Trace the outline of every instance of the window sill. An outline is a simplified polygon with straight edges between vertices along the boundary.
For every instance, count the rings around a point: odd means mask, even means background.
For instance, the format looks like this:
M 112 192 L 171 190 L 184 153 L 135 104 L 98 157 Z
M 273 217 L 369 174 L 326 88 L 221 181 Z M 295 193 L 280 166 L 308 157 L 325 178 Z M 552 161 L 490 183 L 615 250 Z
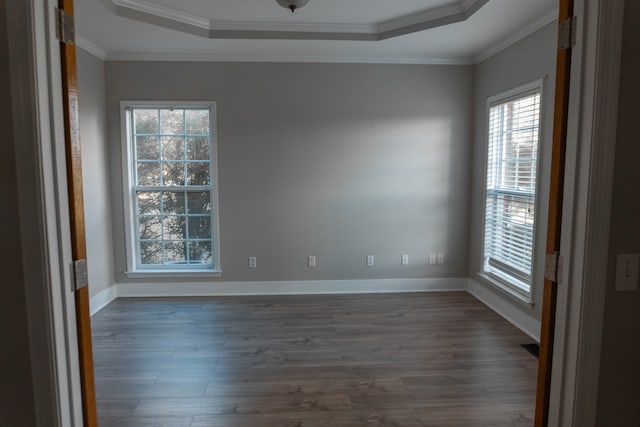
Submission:
M 485 283 L 495 288 L 505 295 L 509 297 L 524 306 L 532 310 L 534 306 L 531 293 L 519 292 L 504 283 L 491 275 L 483 272 L 479 272 L 478 275 L 481 280 Z
M 173 278 L 188 277 L 222 277 L 222 271 L 208 270 L 186 270 L 172 269 L 170 270 L 145 270 L 125 271 L 124 273 L 126 277 L 135 278 L 154 278 L 169 277 Z

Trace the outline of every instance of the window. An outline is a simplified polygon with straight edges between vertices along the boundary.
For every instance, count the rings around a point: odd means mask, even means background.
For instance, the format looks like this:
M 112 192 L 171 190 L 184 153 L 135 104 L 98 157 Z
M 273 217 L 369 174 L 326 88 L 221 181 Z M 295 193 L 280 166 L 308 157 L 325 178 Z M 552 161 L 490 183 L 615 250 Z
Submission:
M 486 192 L 484 224 L 483 273 L 494 281 L 530 301 L 534 243 L 537 165 L 540 130 L 540 113 L 541 83 L 535 83 L 489 100 L 488 135 L 488 147 L 486 177 Z
M 215 105 L 211 103 L 182 105 L 135 103 L 122 103 L 126 160 L 128 167 L 125 204 L 128 221 L 127 227 L 130 250 L 128 256 L 129 270 L 135 272 L 156 270 L 165 271 L 219 271 L 217 192 L 216 174 Z

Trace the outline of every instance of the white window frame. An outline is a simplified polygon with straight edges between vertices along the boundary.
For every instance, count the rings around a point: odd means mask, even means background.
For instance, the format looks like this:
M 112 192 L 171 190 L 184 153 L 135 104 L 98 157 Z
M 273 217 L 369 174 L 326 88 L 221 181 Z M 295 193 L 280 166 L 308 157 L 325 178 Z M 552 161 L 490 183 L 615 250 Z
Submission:
M 539 214 L 546 215 L 546 212 L 540 212 L 540 205 L 539 201 L 541 176 L 541 148 L 543 140 L 543 119 L 544 91 L 543 78 L 492 96 L 487 99 L 486 112 L 485 146 L 483 184 L 483 207 L 481 249 L 481 271 L 479 275 L 488 282 L 497 287 L 509 295 L 524 303 L 532 305 L 535 279 L 538 228 L 540 223 Z M 518 280 L 508 274 L 502 274 L 497 267 L 489 268 L 485 253 L 486 223 L 488 190 L 487 186 L 489 150 L 490 146 L 490 126 L 491 108 L 496 105 L 501 104 L 524 97 L 535 92 L 539 93 L 539 98 L 538 143 L 536 157 L 536 176 L 535 191 L 533 201 L 535 212 L 533 228 L 531 266 L 531 274 L 528 280 Z
M 218 171 L 217 124 L 216 103 L 209 101 L 141 101 L 125 100 L 120 102 L 123 179 L 123 199 L 125 226 L 127 269 L 125 275 L 129 277 L 172 277 L 191 276 L 219 277 L 222 273 L 222 268 L 220 262 L 219 215 L 220 210 L 218 199 L 219 186 Z M 211 187 L 211 222 L 213 265 L 165 266 L 140 266 L 137 261 L 139 249 L 136 234 L 136 216 L 134 199 L 136 170 L 135 159 L 135 146 L 132 140 L 132 125 L 129 110 L 133 108 L 156 108 L 200 108 L 207 107 L 210 112 L 210 147 Z

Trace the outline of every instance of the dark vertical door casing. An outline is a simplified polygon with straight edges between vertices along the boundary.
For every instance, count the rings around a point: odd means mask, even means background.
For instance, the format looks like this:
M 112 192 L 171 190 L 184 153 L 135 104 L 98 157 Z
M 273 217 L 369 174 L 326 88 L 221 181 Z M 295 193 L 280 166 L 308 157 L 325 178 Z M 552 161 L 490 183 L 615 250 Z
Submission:
M 86 260 L 86 245 L 82 177 L 81 152 L 78 107 L 78 91 L 76 57 L 75 45 L 61 42 L 62 85 L 63 90 L 65 139 L 70 216 L 73 260 Z M 88 286 L 75 291 L 76 315 L 80 365 L 83 416 L 85 427 L 98 427 L 97 417 L 92 345 Z M 59 0 L 58 7 L 68 15 L 74 16 L 74 7 L 73 0 Z
M 569 99 L 571 60 L 571 48 L 562 50 L 558 49 L 557 55 L 553 134 L 549 199 L 548 222 L 546 249 L 546 254 L 552 254 L 560 251 L 563 196 L 567 131 L 567 121 L 569 106 Z M 548 423 L 554 334 L 557 298 L 557 283 L 545 278 L 542 311 L 540 341 L 540 350 L 536 398 L 535 427 L 546 427 Z M 572 18 L 574 0 L 559 0 L 559 23 Z

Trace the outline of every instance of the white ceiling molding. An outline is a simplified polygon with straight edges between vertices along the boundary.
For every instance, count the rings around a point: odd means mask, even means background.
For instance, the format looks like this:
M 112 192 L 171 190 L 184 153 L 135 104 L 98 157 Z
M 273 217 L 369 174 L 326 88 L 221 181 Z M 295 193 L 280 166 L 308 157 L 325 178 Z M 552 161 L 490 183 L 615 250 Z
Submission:
M 388 64 L 443 65 L 473 65 L 473 58 L 460 58 L 456 59 L 448 58 L 379 57 L 327 56 L 276 55 L 268 54 L 262 56 L 258 55 L 236 55 L 202 54 L 140 53 L 114 52 L 107 55 L 106 61 L 137 61 L 200 62 L 267 62 L 290 63 L 342 63 L 365 64 Z
M 516 33 L 508 37 L 504 38 L 499 42 L 488 49 L 480 53 L 475 56 L 473 62 L 477 64 L 484 61 L 533 33 L 548 24 L 557 20 L 558 16 L 558 8 L 555 7 L 534 21 L 529 25 L 521 29 Z
M 76 34 L 76 41 L 75 39 L 76 46 L 95 56 L 104 61 L 107 57 L 107 52 L 103 49 L 92 42 Z
M 378 41 L 466 20 L 490 0 L 456 0 L 449 4 L 402 17 L 372 24 L 294 24 L 279 22 L 248 22 L 212 20 L 142 0 L 111 0 L 115 6 L 115 13 L 119 16 L 211 39 L 278 39 L 301 40 L 343 40 Z

